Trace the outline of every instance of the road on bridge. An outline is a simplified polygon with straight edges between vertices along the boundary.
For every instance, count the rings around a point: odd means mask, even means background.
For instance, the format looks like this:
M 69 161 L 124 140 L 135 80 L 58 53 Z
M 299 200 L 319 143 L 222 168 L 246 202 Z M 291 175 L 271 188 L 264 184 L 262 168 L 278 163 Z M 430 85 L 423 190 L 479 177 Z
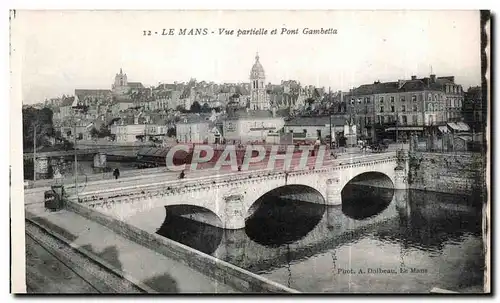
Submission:
M 140 170 L 143 174 L 131 177 L 115 179 L 109 179 L 97 181 L 85 182 L 78 183 L 78 193 L 96 192 L 112 188 L 123 187 L 143 186 L 153 183 L 158 183 L 179 180 L 179 176 L 180 172 L 165 171 L 148 174 L 146 169 Z M 194 171 L 189 171 L 187 165 L 185 180 L 195 179 L 204 177 L 211 178 L 218 176 L 222 177 L 226 176 L 246 174 L 250 172 L 257 172 L 268 171 L 283 172 L 283 164 L 284 160 L 277 160 L 274 168 L 267 169 L 267 163 L 250 165 L 247 172 L 232 171 L 230 166 L 224 166 L 219 170 L 205 169 Z M 371 153 L 355 152 L 357 153 L 339 154 L 336 159 L 330 159 L 323 162 L 323 166 L 335 165 L 340 163 L 346 164 L 352 161 L 364 161 L 387 156 L 387 153 L 379 153 L 375 154 Z M 25 190 L 25 204 L 39 203 L 43 201 L 43 195 L 44 191 L 50 189 L 48 186 L 43 188 L 38 188 Z M 74 184 L 68 183 L 65 188 L 69 196 L 75 196 Z M 312 168 L 316 163 L 316 157 L 309 157 L 307 164 L 308 169 Z M 295 157 L 292 161 L 291 167 L 295 167 L 299 165 L 300 157 Z

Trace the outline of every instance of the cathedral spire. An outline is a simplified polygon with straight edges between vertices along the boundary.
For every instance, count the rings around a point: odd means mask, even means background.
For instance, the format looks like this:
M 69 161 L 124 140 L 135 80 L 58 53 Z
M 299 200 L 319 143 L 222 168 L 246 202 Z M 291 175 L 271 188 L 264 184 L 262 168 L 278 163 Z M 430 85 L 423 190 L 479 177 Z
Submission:
M 122 68 L 120 68 L 120 74 L 124 74 L 122 72 Z
M 256 58 L 255 56 L 256 62 L 259 62 L 259 55 L 257 51 L 256 53 Z

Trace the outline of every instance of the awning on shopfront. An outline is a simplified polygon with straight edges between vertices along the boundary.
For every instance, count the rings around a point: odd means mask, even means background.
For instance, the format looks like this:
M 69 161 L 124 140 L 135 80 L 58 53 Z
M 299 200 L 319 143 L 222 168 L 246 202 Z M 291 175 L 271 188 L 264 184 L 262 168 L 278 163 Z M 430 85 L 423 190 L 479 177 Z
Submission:
M 423 127 L 414 127 L 406 126 L 404 127 L 390 127 L 385 130 L 386 131 L 395 131 L 397 129 L 399 131 L 422 131 L 424 130 Z
M 447 124 L 452 130 L 457 131 L 469 131 L 470 129 L 468 125 L 462 122 L 451 122 Z
M 449 130 L 447 126 L 439 126 L 438 128 L 440 132 L 444 134 L 445 133 L 449 133 Z
M 456 124 L 464 131 L 469 131 L 470 129 L 470 128 L 466 123 L 462 122 L 457 122 Z
M 459 131 L 461 130 L 459 126 L 455 123 L 453 122 L 449 122 L 451 123 L 447 123 L 448 127 L 449 127 L 453 130 L 455 131 Z

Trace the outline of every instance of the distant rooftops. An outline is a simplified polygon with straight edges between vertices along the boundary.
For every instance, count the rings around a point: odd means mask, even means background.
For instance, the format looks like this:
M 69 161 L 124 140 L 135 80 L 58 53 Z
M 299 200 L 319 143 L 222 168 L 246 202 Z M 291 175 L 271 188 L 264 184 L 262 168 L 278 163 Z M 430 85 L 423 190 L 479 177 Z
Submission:
M 390 82 L 384 82 L 376 81 L 372 84 L 365 84 L 351 90 L 347 95 L 364 95 L 388 93 L 393 93 L 414 91 L 435 90 L 444 91 L 445 85 L 450 84 L 456 85 L 454 82 L 454 76 L 438 77 L 436 79 L 436 75 L 429 75 L 431 76 L 418 79 L 416 76 L 412 76 L 410 80 L 402 80 Z

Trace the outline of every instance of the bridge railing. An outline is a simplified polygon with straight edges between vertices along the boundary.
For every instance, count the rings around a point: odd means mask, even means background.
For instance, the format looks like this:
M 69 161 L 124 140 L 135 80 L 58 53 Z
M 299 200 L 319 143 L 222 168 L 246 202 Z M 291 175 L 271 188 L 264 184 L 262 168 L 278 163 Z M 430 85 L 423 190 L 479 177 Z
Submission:
M 238 172 L 231 171 L 223 172 L 218 172 L 215 176 L 213 171 L 202 172 L 203 175 L 192 178 L 170 180 L 166 180 L 150 183 L 129 185 L 91 191 L 79 192 L 78 197 L 83 199 L 89 197 L 95 196 L 102 197 L 116 195 L 118 191 L 121 195 L 125 195 L 136 192 L 139 190 L 155 190 L 157 189 L 186 187 L 197 186 L 201 184 L 211 184 L 226 181 L 231 181 L 244 180 L 252 178 L 280 174 L 284 174 L 286 171 L 264 167 L 260 169 L 254 169 L 250 171 Z M 353 157 L 331 160 L 322 167 L 339 166 L 364 163 L 375 161 L 386 160 L 392 158 L 396 158 L 396 152 L 388 152 L 383 154 L 369 155 L 362 157 Z M 149 175 L 148 179 L 153 180 L 158 179 L 153 175 Z M 68 190 L 73 192 L 72 197 L 75 198 L 74 188 Z M 133 178 L 122 179 L 128 181 L 133 181 Z M 305 170 L 311 170 L 308 166 Z M 159 173 L 158 177 L 162 176 Z
M 207 175 L 194 178 L 173 180 L 167 180 L 151 183 L 130 185 L 92 191 L 87 191 L 78 193 L 78 197 L 81 198 L 92 196 L 98 196 L 100 197 L 114 195 L 118 192 L 123 195 L 139 190 L 154 190 L 160 188 L 169 188 L 188 187 L 203 184 L 217 183 L 223 181 L 232 181 L 246 179 L 250 177 L 256 177 L 273 174 L 273 169 L 264 169 L 260 170 L 254 170 L 246 172 L 230 172 L 223 174 L 217 175 L 214 177 L 212 173 L 207 172 Z M 74 193 L 69 198 L 76 198 Z M 275 170 L 274 173 L 278 173 Z

